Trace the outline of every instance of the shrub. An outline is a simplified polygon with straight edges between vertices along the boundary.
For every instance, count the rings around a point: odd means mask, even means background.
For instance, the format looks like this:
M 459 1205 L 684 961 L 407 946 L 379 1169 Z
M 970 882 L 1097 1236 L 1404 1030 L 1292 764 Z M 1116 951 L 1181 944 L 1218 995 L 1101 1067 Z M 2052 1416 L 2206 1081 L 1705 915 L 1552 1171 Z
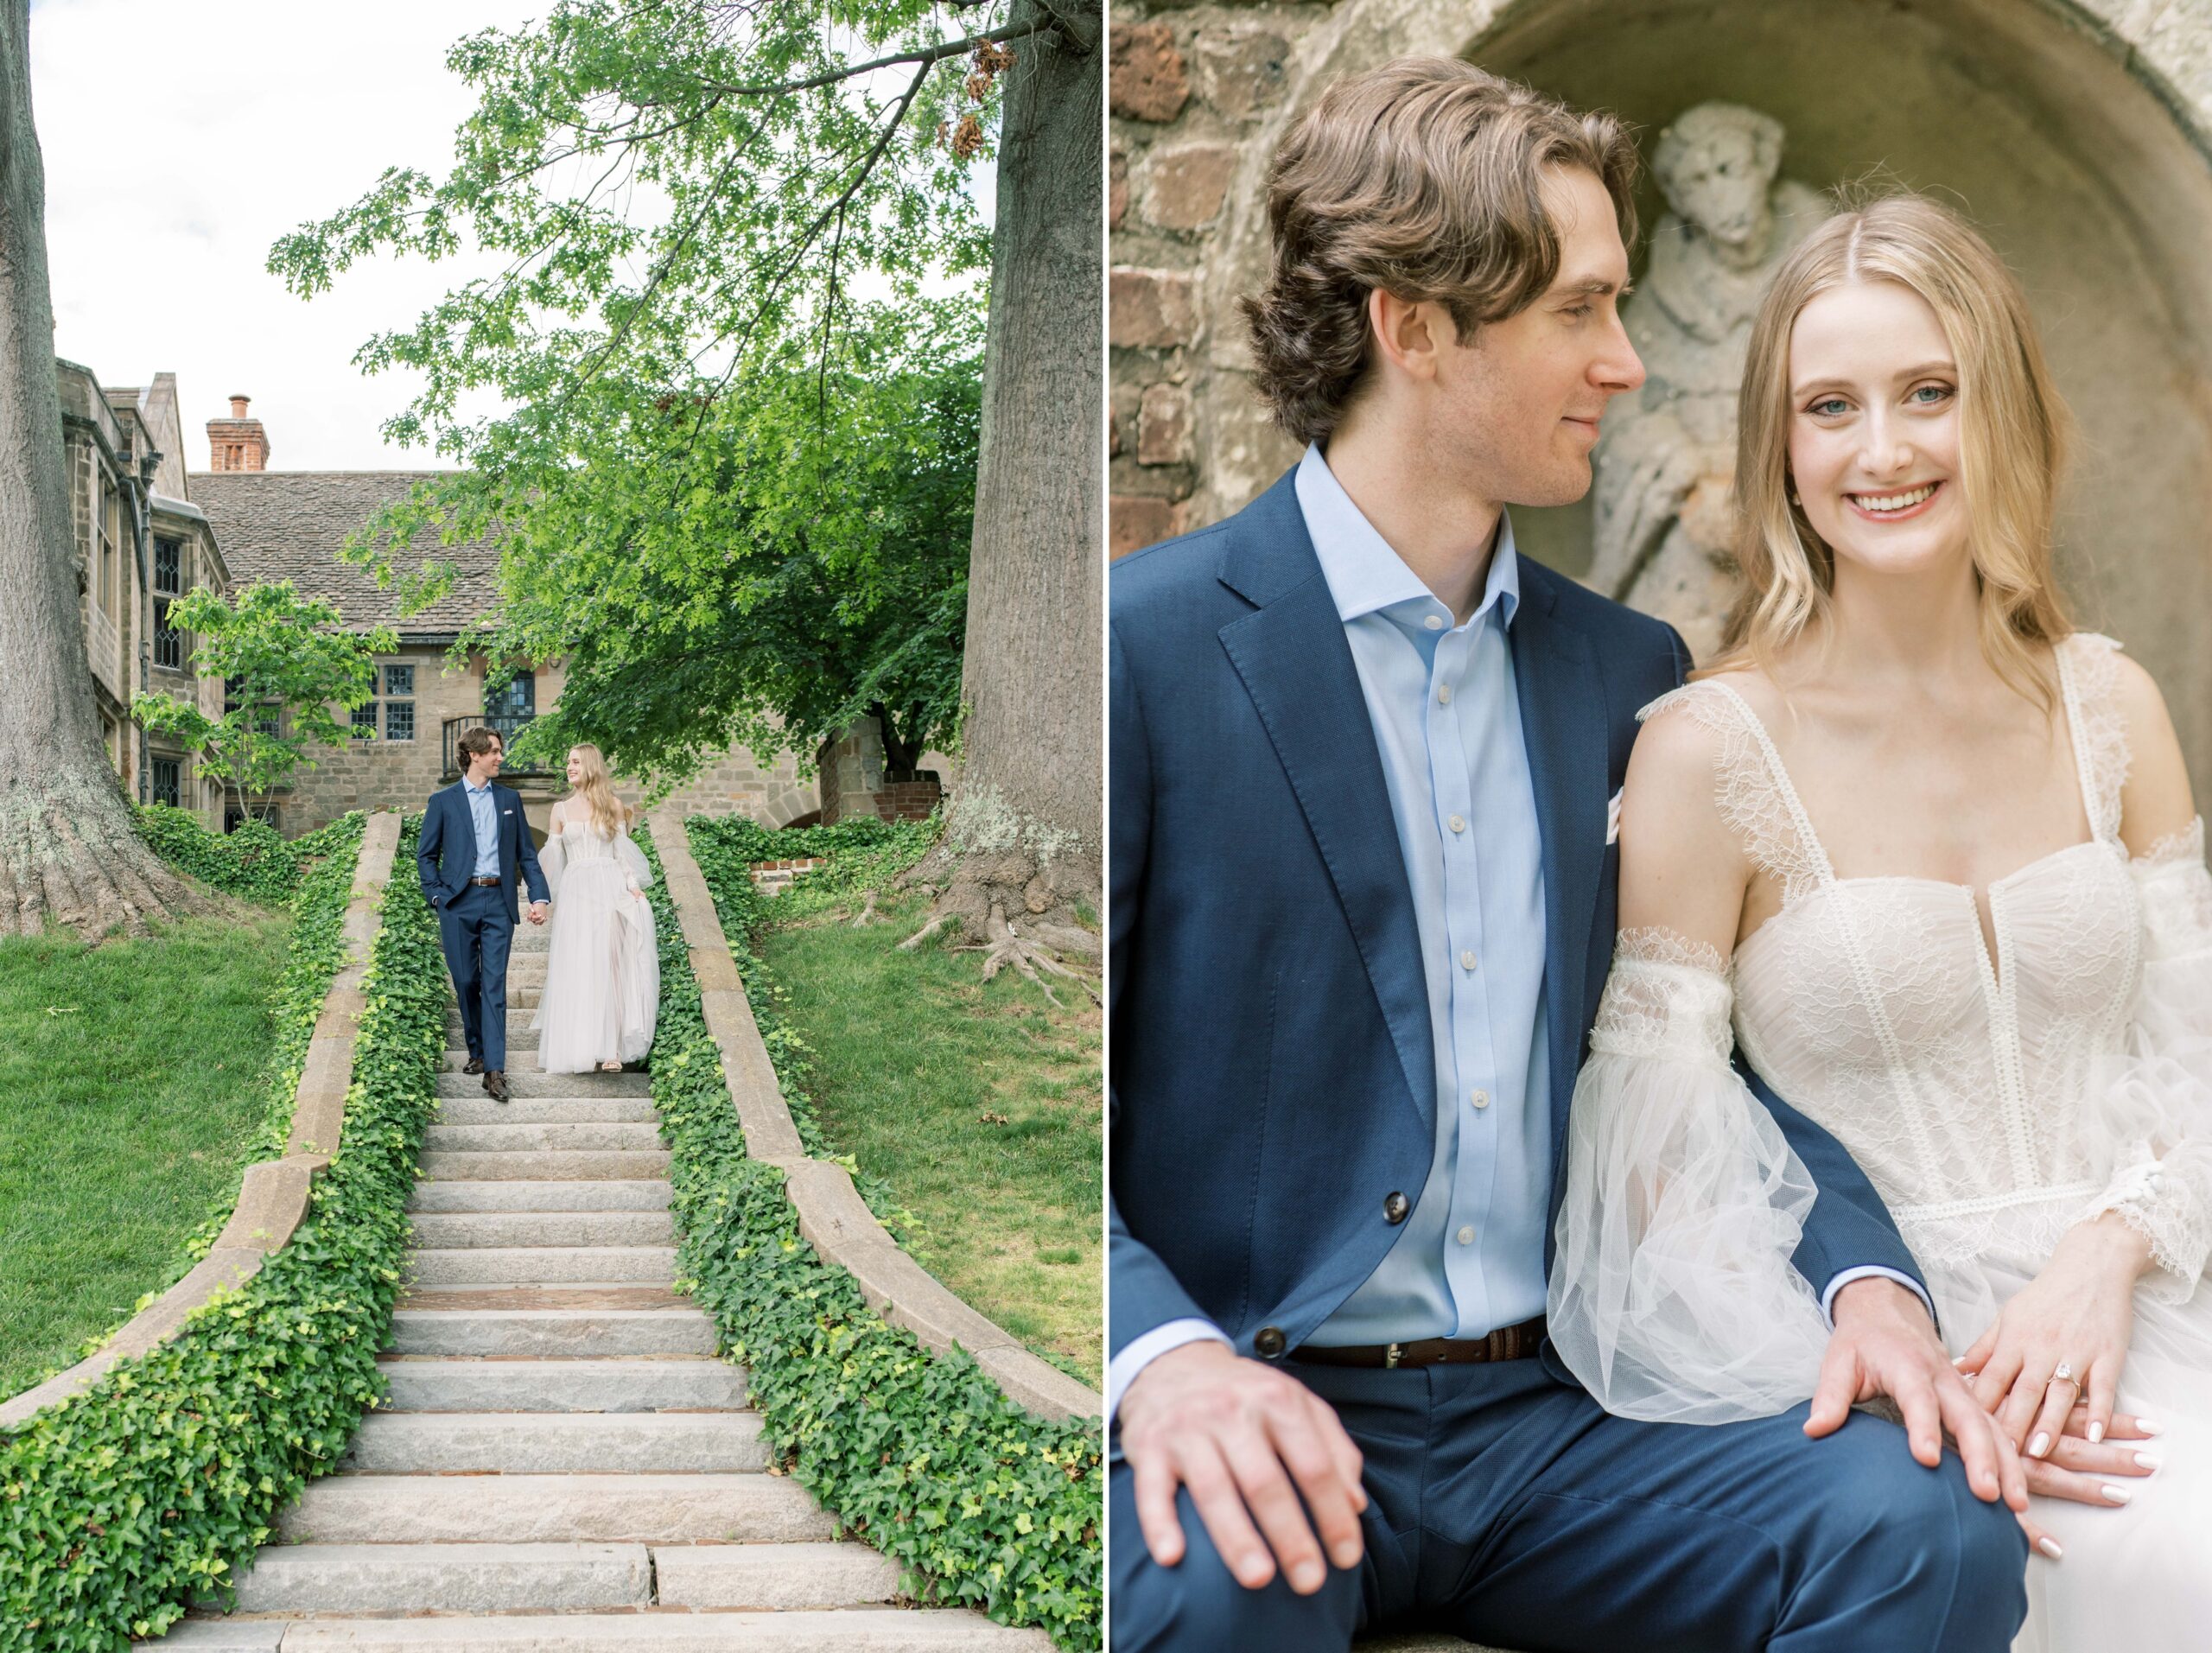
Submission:
M 658 924 L 663 996 L 652 1062 L 653 1094 L 671 1155 L 680 1283 L 715 1320 L 726 1352 L 751 1367 L 751 1395 L 788 1472 L 858 1535 L 903 1566 L 902 1589 L 932 1605 L 975 1606 L 1005 1624 L 1044 1626 L 1061 1648 L 1089 1650 L 1101 1646 L 1104 1459 L 1096 1423 L 1038 1420 L 1007 1398 L 964 1351 L 933 1357 L 912 1334 L 878 1318 L 845 1270 L 823 1262 L 801 1238 L 779 1170 L 748 1159 L 671 902 L 658 880 L 648 890 Z M 639 842 L 658 863 L 647 834 Z
M 383 1393 L 375 1358 L 387 1335 L 409 1238 L 405 1207 L 423 1131 L 435 1109 L 435 1072 L 444 1039 L 444 979 L 435 919 L 412 877 L 389 883 L 367 982 L 340 1152 L 317 1181 L 303 1224 L 244 1287 L 216 1294 L 168 1342 L 142 1357 L 118 1363 L 84 1394 L 41 1412 L 0 1441 L 0 1650 L 107 1651 L 167 1630 L 197 1595 L 227 1596 L 231 1577 L 268 1535 L 276 1513 L 313 1478 L 335 1467 L 363 1414 Z M 415 834 L 410 823 L 395 865 L 404 870 Z
M 138 834 L 164 860 L 222 891 L 269 906 L 282 906 L 294 893 L 304 869 L 349 843 L 357 848 L 365 817 L 357 811 L 289 843 L 264 821 L 244 821 L 226 836 L 210 832 L 194 813 L 164 804 L 133 805 Z

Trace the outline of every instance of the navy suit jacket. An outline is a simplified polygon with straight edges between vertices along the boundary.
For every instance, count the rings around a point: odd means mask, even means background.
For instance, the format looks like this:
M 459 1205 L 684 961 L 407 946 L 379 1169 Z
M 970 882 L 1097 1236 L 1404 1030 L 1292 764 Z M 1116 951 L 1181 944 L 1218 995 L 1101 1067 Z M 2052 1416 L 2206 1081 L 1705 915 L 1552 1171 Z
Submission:
M 1171 1319 L 1199 1315 L 1224 1329 L 1242 1355 L 1294 1350 L 1373 1272 L 1402 1230 L 1385 1218 L 1386 1198 L 1418 1198 L 1433 1158 L 1437 1083 L 1415 917 L 1374 734 L 1344 629 L 1287 474 L 1235 518 L 1116 563 L 1110 592 L 1110 1351 Z M 1510 645 L 1543 847 L 1554 1223 L 1565 1179 L 1564 1132 L 1573 1090 L 1615 944 L 1618 849 L 1605 842 L 1609 801 L 1623 783 L 1640 708 L 1680 683 L 1689 657 L 1674 631 L 1524 558 Z M 1820 1190 L 1794 1261 L 1817 1291 L 1844 1268 L 1873 1264 L 1920 1275 L 1878 1195 L 1840 1144 L 1753 1081 Z
M 435 909 L 442 909 L 467 886 L 474 871 L 477 852 L 474 825 L 462 782 L 456 782 L 431 795 L 418 839 L 418 868 L 425 897 Z M 494 781 L 490 785 L 497 823 L 499 874 L 505 912 L 514 913 L 518 871 L 533 902 L 550 900 L 518 794 Z

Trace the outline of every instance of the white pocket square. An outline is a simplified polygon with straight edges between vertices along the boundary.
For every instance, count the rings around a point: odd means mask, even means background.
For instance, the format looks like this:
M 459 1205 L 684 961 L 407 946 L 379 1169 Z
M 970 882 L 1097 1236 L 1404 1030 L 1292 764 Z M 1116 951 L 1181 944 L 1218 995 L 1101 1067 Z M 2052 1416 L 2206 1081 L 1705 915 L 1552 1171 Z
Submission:
M 1623 792 L 1617 791 L 1608 804 L 1605 838 L 1605 842 L 1609 846 L 1618 842 L 1622 807 Z

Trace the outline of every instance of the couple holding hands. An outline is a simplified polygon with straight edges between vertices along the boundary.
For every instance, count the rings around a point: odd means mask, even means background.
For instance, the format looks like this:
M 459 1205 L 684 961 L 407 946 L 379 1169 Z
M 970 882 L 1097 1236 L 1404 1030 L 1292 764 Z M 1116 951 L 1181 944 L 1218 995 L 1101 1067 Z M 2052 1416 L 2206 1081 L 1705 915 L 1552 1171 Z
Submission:
M 1111 596 L 1111 1596 L 1116 1649 L 1337 1649 L 1377 1626 L 1423 1623 L 1520 1650 L 2177 1650 L 2203 1645 L 2212 1594 L 2212 1298 L 2197 1287 L 2212 1244 L 2212 878 L 2180 748 L 2156 684 L 2109 639 L 2073 629 L 2051 575 L 2053 509 L 2070 433 L 2019 286 L 1974 229 L 1930 200 L 1900 194 L 1834 215 L 1776 273 L 1748 341 L 1734 485 L 1742 588 L 1721 653 L 1695 668 L 1675 633 L 1516 555 L 1508 509 L 1581 498 L 1605 406 L 1645 378 L 1622 326 L 1636 156 L 1624 131 L 1452 60 L 1406 60 L 1338 84 L 1291 129 L 1270 174 L 1271 277 L 1247 306 L 1261 395 L 1306 455 L 1240 514 L 1116 564 Z
M 425 897 L 436 913 L 469 1053 L 463 1071 L 482 1074 L 486 1093 L 507 1102 L 505 981 L 519 891 L 526 888 L 531 925 L 550 923 L 544 984 L 531 1026 L 539 1032 L 538 1065 L 543 1072 L 616 1071 L 649 1053 L 656 1026 L 659 976 L 655 922 L 641 887 L 652 881 L 651 865 L 627 834 L 636 812 L 614 795 L 609 769 L 597 747 L 580 743 L 565 758 L 569 794 L 552 805 L 543 857 L 535 848 L 519 793 L 497 784 L 505 750 L 498 732 L 481 725 L 464 731 L 457 741 L 464 777 L 430 797 L 418 840 L 418 869 Z

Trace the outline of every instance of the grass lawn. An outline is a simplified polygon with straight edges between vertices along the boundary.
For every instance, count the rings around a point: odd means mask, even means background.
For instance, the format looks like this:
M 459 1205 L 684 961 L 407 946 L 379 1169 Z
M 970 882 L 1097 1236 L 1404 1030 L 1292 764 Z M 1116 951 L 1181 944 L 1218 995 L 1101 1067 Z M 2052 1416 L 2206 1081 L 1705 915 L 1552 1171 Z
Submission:
M 235 1188 L 245 1147 L 264 1109 L 276 998 L 286 960 L 289 918 L 272 913 L 247 925 L 192 919 L 143 940 L 115 939 L 92 949 L 65 936 L 0 939 L 0 1398 L 14 1395 L 47 1370 L 73 1364 L 79 1345 L 125 1319 L 141 1294 L 163 1283 L 181 1262 L 181 1245 L 218 1197 Z
M 1056 983 L 1063 1010 L 1011 970 L 984 984 L 979 955 L 929 944 L 906 954 L 896 944 L 922 924 L 927 902 L 912 897 L 879 906 L 884 921 L 857 930 L 834 911 L 782 925 L 771 921 L 756 944 L 784 997 L 779 1008 L 810 1052 L 808 1088 L 829 1141 L 886 1184 L 923 1226 L 903 1237 L 907 1249 L 953 1292 L 1036 1350 L 1059 1355 L 1095 1386 L 1103 1381 L 1102 1014 L 1072 982 Z

